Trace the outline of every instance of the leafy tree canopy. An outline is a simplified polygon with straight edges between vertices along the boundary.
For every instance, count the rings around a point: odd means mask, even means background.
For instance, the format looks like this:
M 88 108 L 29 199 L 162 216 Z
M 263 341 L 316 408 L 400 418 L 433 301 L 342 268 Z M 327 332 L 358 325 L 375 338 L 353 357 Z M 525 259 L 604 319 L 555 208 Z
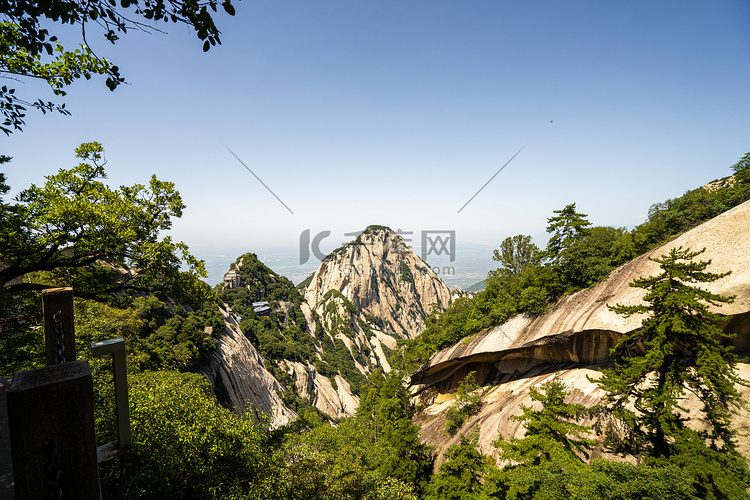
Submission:
M 526 267 L 539 264 L 541 259 L 540 251 L 538 247 L 531 241 L 531 237 L 527 235 L 518 235 L 506 238 L 501 244 L 499 249 L 493 250 L 493 260 L 500 262 L 500 268 L 495 271 L 490 271 L 490 277 L 495 276 L 514 276 L 520 274 Z
M 118 292 L 168 292 L 175 298 L 195 304 L 205 299 L 211 289 L 197 278 L 206 275 L 203 263 L 191 255 L 183 242 L 175 242 L 168 236 L 160 237 L 160 232 L 170 230 L 173 218 L 181 217 L 184 204 L 173 183 L 158 180 L 154 175 L 147 186 L 139 184 L 112 189 L 101 181 L 106 178 L 101 143 L 82 144 L 76 151 L 76 156 L 84 161 L 77 166 L 47 177 L 44 186 L 33 185 L 20 193 L 12 203 L 0 203 L 0 283 L 7 283 L 1 292 L 7 298 L 25 290 L 37 290 L 58 286 L 73 286 L 77 296 L 99 300 L 112 300 Z M 184 262 L 187 266 L 184 272 L 179 269 Z
M 235 15 L 231 0 L 203 0 L 184 2 L 177 0 L 123 0 L 119 2 L 104 0 L 65 0 L 41 2 L 20 0 L 0 3 L 0 78 L 10 79 L 27 78 L 41 79 L 50 85 L 55 95 L 64 96 L 66 87 L 81 78 L 90 79 L 93 74 L 106 75 L 106 86 L 112 90 L 125 81 L 117 66 L 95 54 L 91 49 L 87 35 L 94 31 L 102 31 L 105 39 L 113 44 L 130 30 L 157 31 L 159 23 L 177 23 L 189 26 L 203 43 L 204 52 L 220 42 L 220 32 L 212 17 L 220 5 L 228 15 Z M 5 118 L 0 128 L 6 135 L 23 128 L 26 107 L 37 108 L 43 112 L 56 111 L 68 114 L 65 106 L 39 100 L 20 98 L 13 89 L 3 85 L 0 89 L 0 110 Z M 63 25 L 79 25 L 81 32 L 80 49 L 68 50 L 60 43 L 56 31 Z
M 266 445 L 267 433 L 262 422 L 255 420 L 250 412 L 241 417 L 218 405 L 213 397 L 207 395 L 209 389 L 205 380 L 200 375 L 165 371 L 131 375 L 129 382 L 130 416 L 135 449 L 121 460 L 108 462 L 102 465 L 99 473 L 105 498 L 169 498 L 178 499 L 239 498 L 281 498 L 276 491 L 276 466 L 273 455 Z M 99 408 L 97 424 L 104 438 L 112 439 L 116 436 L 115 419 L 103 417 L 108 413 Z

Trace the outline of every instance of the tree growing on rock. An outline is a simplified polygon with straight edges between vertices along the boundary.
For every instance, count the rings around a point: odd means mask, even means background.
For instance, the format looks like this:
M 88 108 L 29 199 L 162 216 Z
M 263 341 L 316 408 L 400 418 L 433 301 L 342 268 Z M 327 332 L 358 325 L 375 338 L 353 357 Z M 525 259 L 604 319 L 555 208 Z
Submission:
M 541 410 L 536 410 L 529 406 L 521 405 L 522 414 L 510 417 L 524 424 L 526 430 L 523 438 L 512 438 L 506 442 L 501 436 L 494 444 L 499 450 L 500 459 L 512 463 L 502 469 L 493 469 L 485 481 L 485 493 L 491 498 L 518 499 L 549 498 L 565 498 L 560 494 L 551 496 L 550 491 L 566 492 L 567 486 L 558 484 L 562 478 L 581 473 L 585 465 L 582 457 L 588 458 L 588 453 L 598 442 L 587 437 L 590 427 L 577 423 L 588 411 L 582 404 L 564 402 L 569 393 L 565 384 L 557 376 L 542 384 L 539 389 L 530 387 L 531 401 L 541 403 Z
M 747 463 L 736 450 L 736 432 L 731 425 L 732 413 L 746 404 L 736 386 L 749 384 L 736 373 L 737 357 L 731 345 L 725 345 L 721 340 L 735 336 L 716 327 L 719 316 L 709 310 L 709 306 L 719 306 L 732 302 L 734 297 L 714 294 L 696 285 L 713 282 L 729 274 L 705 272 L 711 261 L 692 260 L 706 250 L 694 251 L 678 247 L 654 261 L 660 264 L 661 274 L 636 279 L 629 285 L 647 290 L 643 304 L 630 306 L 617 304 L 609 308 L 622 315 L 648 314 L 640 328 L 622 338 L 612 351 L 616 367 L 605 371 L 597 384 L 608 393 L 603 403 L 606 409 L 622 426 L 622 431 L 609 436 L 610 442 L 621 451 L 643 456 L 651 463 L 674 463 L 692 467 L 701 484 L 708 481 L 719 488 L 719 493 L 705 492 L 704 498 L 726 498 L 729 490 L 743 491 L 748 479 Z M 684 402 L 687 392 L 696 397 L 700 405 L 699 415 L 691 415 Z M 709 427 L 699 433 L 686 425 L 690 416 L 699 416 Z
M 476 381 L 476 372 L 473 371 L 468 373 L 458 387 L 456 393 L 456 398 L 454 404 L 446 410 L 446 434 L 451 436 L 455 435 L 469 417 L 479 413 L 483 404 L 481 400 L 482 394 L 480 387 Z
M 468 437 L 461 435 L 458 443 L 450 446 L 445 455 L 446 461 L 441 465 L 439 473 L 431 477 L 424 500 L 459 500 L 476 497 L 482 488 L 481 480 L 490 468 L 486 457 L 477 449 L 479 433 L 476 427 Z
M 588 452 L 596 445 L 596 441 L 585 437 L 591 428 L 577 422 L 586 415 L 587 409 L 583 404 L 565 402 L 568 392 L 565 383 L 556 377 L 542 384 L 539 389 L 531 386 L 530 393 L 531 400 L 542 404 L 541 410 L 535 410 L 530 406 L 520 405 L 522 413 L 509 418 L 523 423 L 526 429 L 523 439 L 511 438 L 508 442 L 501 439 L 495 443 L 500 450 L 500 458 L 528 466 L 537 466 L 545 464 L 552 464 L 562 469 L 583 464 L 582 457 L 588 458 Z
M 646 304 L 628 306 L 617 304 L 609 309 L 626 316 L 642 313 L 648 313 L 640 328 L 622 338 L 614 348 L 615 369 L 605 370 L 598 383 L 607 393 L 606 403 L 629 430 L 627 437 L 632 448 L 645 450 L 650 456 L 670 456 L 674 436 L 684 425 L 687 419 L 682 403 L 686 392 L 694 394 L 702 405 L 701 412 L 710 426 L 705 435 L 713 445 L 733 450 L 735 446 L 735 433 L 730 424 L 732 411 L 745 405 L 736 384 L 748 385 L 736 373 L 737 358 L 731 346 L 723 345 L 720 339 L 734 337 L 715 326 L 720 316 L 709 311 L 709 305 L 717 306 L 732 302 L 734 297 L 715 294 L 693 285 L 716 281 L 730 273 L 716 274 L 705 271 L 711 261 L 692 261 L 706 249 L 697 252 L 681 248 L 673 248 L 667 255 L 652 260 L 660 264 L 662 271 L 659 275 L 635 279 L 630 285 L 648 290 L 643 299 Z M 637 413 L 626 406 L 633 401 Z M 638 345 L 643 345 L 645 353 L 638 353 Z

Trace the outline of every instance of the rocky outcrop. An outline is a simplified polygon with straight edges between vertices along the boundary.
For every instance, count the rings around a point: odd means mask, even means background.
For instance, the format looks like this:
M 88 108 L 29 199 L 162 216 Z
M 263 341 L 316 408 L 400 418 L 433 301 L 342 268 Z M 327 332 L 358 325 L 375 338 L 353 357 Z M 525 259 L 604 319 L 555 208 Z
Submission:
M 537 366 L 520 378 L 486 388 L 482 398 L 483 405 L 479 413 L 468 419 L 457 435 L 450 437 L 445 434 L 445 410 L 454 403 L 454 394 L 444 394 L 436 398 L 434 403 L 416 415 L 415 423 L 421 426 L 421 441 L 434 447 L 437 457 L 435 465 L 436 471 L 444 460 L 444 454 L 450 446 L 459 442 L 460 435 L 470 433 L 477 429 L 479 436 L 478 447 L 481 452 L 498 459 L 497 451 L 493 442 L 500 437 L 506 439 L 524 437 L 525 429 L 521 422 L 511 420 L 511 416 L 521 414 L 521 405 L 530 406 L 540 410 L 539 404 L 532 401 L 529 395 L 529 387 L 537 387 L 557 375 L 567 386 L 571 392 L 565 402 L 584 404 L 587 408 L 599 403 L 603 393 L 589 378 L 597 379 L 600 375 L 600 366 L 575 366 L 560 364 L 551 364 L 546 366 Z M 747 435 L 750 430 L 750 411 L 742 409 L 733 418 L 733 425 L 740 435 Z M 702 405 L 693 397 L 689 397 L 681 403 L 694 415 Z M 746 457 L 750 457 L 750 439 L 739 439 L 738 448 Z M 746 380 L 750 380 L 750 364 L 739 363 L 737 373 Z M 601 447 L 591 451 L 589 462 L 600 456 L 621 459 L 607 453 Z M 738 387 L 746 401 L 750 399 L 750 387 Z M 690 425 L 699 430 L 703 424 L 698 420 L 693 420 Z M 591 425 L 591 420 L 583 420 L 582 424 Z
M 285 406 L 279 395 L 284 390 L 281 385 L 265 367 L 263 360 L 255 348 L 241 332 L 233 315 L 222 310 L 227 326 L 217 334 L 218 346 L 212 357 L 210 365 L 202 369 L 202 374 L 208 379 L 217 395 L 221 396 L 224 387 L 232 407 L 239 413 L 243 413 L 249 405 L 270 416 L 272 428 L 276 428 L 289 423 L 296 418 L 296 414 Z
M 524 428 L 509 417 L 520 413 L 520 405 L 532 405 L 528 389 L 549 379 L 557 372 L 571 390 L 570 401 L 592 406 L 599 402 L 602 394 L 592 379 L 598 378 L 601 368 L 608 366 L 610 350 L 624 334 L 631 332 L 641 325 L 644 315 L 625 317 L 612 312 L 607 304 L 633 305 L 641 303 L 645 290 L 629 286 L 635 278 L 659 274 L 659 264 L 653 261 L 677 247 L 707 250 L 698 258 L 711 261 L 709 272 L 732 274 L 713 282 L 699 285 L 713 293 L 735 296 L 734 303 L 710 308 L 724 318 L 717 326 L 738 336 L 732 341 L 739 351 L 750 351 L 750 215 L 750 202 L 746 202 L 687 232 L 670 242 L 613 271 L 607 279 L 592 288 L 566 297 L 541 317 L 516 316 L 500 326 L 488 329 L 436 354 L 411 377 L 411 389 L 427 406 L 416 416 L 416 422 L 422 426 L 422 440 L 436 448 L 441 463 L 443 452 L 460 438 L 446 438 L 444 433 L 445 419 L 443 413 L 452 403 L 455 389 L 468 372 L 475 371 L 479 381 L 485 385 L 484 405 L 480 413 L 470 418 L 461 430 L 462 435 L 479 426 L 479 445 L 483 452 L 497 456 L 492 442 L 501 434 L 506 437 L 523 437 Z M 750 427 L 750 413 L 743 409 L 735 418 L 735 427 L 745 434 Z M 740 376 L 750 381 L 750 363 L 737 365 Z M 740 450 L 750 457 L 750 440 L 741 440 Z M 699 403 L 688 398 L 684 406 L 697 412 Z M 745 398 L 750 397 L 750 388 L 741 387 Z M 697 419 L 691 423 L 697 427 L 703 424 Z
M 314 365 L 288 361 L 284 361 L 280 364 L 289 374 L 295 387 L 295 392 L 322 412 L 334 418 L 342 418 L 354 415 L 359 404 L 359 398 L 351 393 L 351 388 L 344 378 L 339 375 L 334 376 L 333 380 L 318 373 Z
M 620 316 L 606 306 L 614 304 L 633 305 L 641 303 L 645 290 L 628 285 L 635 279 L 660 273 L 659 264 L 653 260 L 678 247 L 707 250 L 698 258 L 712 261 L 708 271 L 719 273 L 731 271 L 730 275 L 714 282 L 701 284 L 702 288 L 721 295 L 735 295 L 734 302 L 711 309 L 726 318 L 719 326 L 738 335 L 734 342 L 738 349 L 750 349 L 750 237 L 750 202 L 746 202 L 683 234 L 672 241 L 641 256 L 613 271 L 607 279 L 592 288 L 571 295 L 558 302 L 550 311 L 535 319 L 523 316 L 514 317 L 504 324 L 484 331 L 434 355 L 412 378 L 413 389 L 416 393 L 427 387 L 442 383 L 441 389 L 455 387 L 459 379 L 454 375 L 461 366 L 473 363 L 490 363 L 495 370 L 485 370 L 488 377 L 500 378 L 554 362 L 590 364 L 607 362 L 609 350 L 621 336 L 638 328 L 644 315 Z
M 370 226 L 355 240 L 336 250 L 324 259 L 304 291 L 305 302 L 302 308 L 311 332 L 329 337 L 335 349 L 346 348 L 351 356 L 354 370 L 368 376 L 376 367 L 390 372 L 387 353 L 397 347 L 397 339 L 412 338 L 424 329 L 426 316 L 435 308 L 445 309 L 451 300 L 450 290 L 395 232 L 381 226 Z M 358 405 L 359 399 L 350 393 L 349 384 L 340 376 L 329 379 L 318 374 L 311 365 L 304 369 L 296 368 L 290 371 L 297 381 L 307 380 L 297 386 L 298 390 L 305 389 L 309 401 L 321 410 L 335 417 L 351 415 Z
M 322 261 L 305 291 L 305 299 L 322 318 L 324 311 L 326 294 L 331 290 L 339 291 L 355 307 L 355 314 L 366 320 L 367 316 L 377 318 L 382 322 L 370 325 L 390 335 L 401 338 L 413 338 L 425 328 L 424 320 L 434 307 L 445 309 L 450 301 L 450 290 L 425 262 L 421 260 L 399 235 L 382 226 L 371 226 L 354 241 L 336 250 Z

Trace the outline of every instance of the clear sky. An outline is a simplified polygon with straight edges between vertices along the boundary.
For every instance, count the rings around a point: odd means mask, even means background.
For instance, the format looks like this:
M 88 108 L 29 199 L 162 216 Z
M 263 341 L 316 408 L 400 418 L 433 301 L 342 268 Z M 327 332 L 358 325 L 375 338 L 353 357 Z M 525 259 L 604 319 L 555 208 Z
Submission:
M 456 230 L 457 260 L 478 248 L 494 248 L 507 236 L 530 233 L 541 247 L 546 243 L 546 219 L 555 211 L 574 201 L 594 224 L 632 227 L 642 222 L 649 206 L 730 173 L 729 167 L 750 149 L 750 4 L 747 0 L 691 1 L 502 1 L 498 0 L 242 1 L 236 3 L 237 16 L 218 15 L 223 44 L 203 54 L 202 43 L 182 26 L 164 25 L 169 35 L 132 32 L 114 46 L 88 33 L 93 50 L 115 62 L 130 84 L 111 93 L 99 78 L 70 87 L 66 101 L 72 117 L 29 113 L 26 130 L 3 139 L 2 152 L 15 158 L 5 169 L 14 190 L 43 181 L 43 176 L 74 165 L 73 149 L 83 141 L 104 143 L 111 182 L 116 185 L 147 181 L 151 174 L 175 182 L 188 207 L 172 232 L 207 260 L 226 254 L 227 263 L 244 251 L 275 251 L 297 259 L 301 231 L 332 231 L 320 248 L 328 252 L 371 223 L 413 232 L 416 245 L 422 230 Z M 53 100 L 51 93 L 32 82 L 17 85 L 18 92 Z M 459 209 L 523 146 L 519 155 L 458 214 Z M 281 199 L 293 215 L 226 149 L 230 149 Z

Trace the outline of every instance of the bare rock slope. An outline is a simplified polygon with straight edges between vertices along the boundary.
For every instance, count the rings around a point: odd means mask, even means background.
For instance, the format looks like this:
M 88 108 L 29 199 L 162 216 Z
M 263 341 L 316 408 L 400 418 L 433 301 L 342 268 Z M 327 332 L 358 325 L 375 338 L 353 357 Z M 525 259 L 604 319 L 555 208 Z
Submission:
M 430 313 L 433 306 L 443 309 L 450 303 L 450 290 L 428 265 L 421 260 L 399 235 L 383 226 L 371 226 L 354 241 L 336 250 L 323 260 L 305 291 L 305 299 L 321 318 L 324 312 L 326 294 L 331 290 L 337 290 L 353 305 L 358 315 L 379 318 L 380 324 L 372 325 L 386 334 L 402 338 L 413 338 L 424 329 L 426 316 Z
M 250 406 L 270 416 L 272 428 L 276 428 L 291 422 L 296 418 L 296 414 L 285 406 L 279 395 L 284 390 L 281 385 L 265 367 L 263 360 L 255 348 L 242 333 L 233 316 L 222 310 L 227 326 L 217 335 L 218 343 L 217 350 L 213 353 L 210 365 L 202 370 L 203 375 L 207 378 L 212 387 L 225 387 L 228 397 L 235 411 L 242 413 Z
M 700 286 L 714 293 L 736 296 L 734 302 L 712 310 L 725 318 L 719 326 L 738 335 L 734 342 L 739 350 L 750 350 L 750 202 L 746 202 L 687 232 L 672 241 L 641 256 L 613 271 L 607 279 L 592 288 L 566 297 L 540 318 L 517 316 L 501 325 L 484 331 L 436 354 L 411 378 L 412 391 L 430 405 L 416 417 L 422 428 L 424 441 L 437 448 L 441 455 L 457 438 L 446 441 L 443 431 L 444 419 L 442 413 L 450 403 L 453 391 L 468 371 L 476 371 L 480 381 L 492 387 L 483 397 L 485 406 L 481 413 L 470 420 L 461 432 L 468 432 L 473 426 L 481 426 L 480 445 L 486 453 L 493 450 L 491 443 L 499 434 L 521 437 L 523 432 L 518 423 L 509 420 L 508 416 L 520 413 L 519 404 L 531 405 L 527 387 L 540 384 L 558 370 L 573 392 L 572 399 L 590 406 L 598 402 L 600 395 L 595 385 L 588 380 L 587 375 L 596 376 L 601 365 L 608 362 L 608 353 L 622 335 L 638 328 L 644 316 L 636 315 L 627 318 L 614 313 L 606 306 L 614 304 L 634 305 L 640 303 L 645 291 L 628 285 L 636 278 L 658 274 L 659 264 L 649 259 L 661 257 L 673 248 L 706 249 L 699 259 L 711 261 L 709 272 L 720 273 L 731 271 L 730 276 Z M 747 427 L 748 416 L 744 413 L 737 418 L 740 429 Z M 742 376 L 750 377 L 750 365 L 741 365 Z

